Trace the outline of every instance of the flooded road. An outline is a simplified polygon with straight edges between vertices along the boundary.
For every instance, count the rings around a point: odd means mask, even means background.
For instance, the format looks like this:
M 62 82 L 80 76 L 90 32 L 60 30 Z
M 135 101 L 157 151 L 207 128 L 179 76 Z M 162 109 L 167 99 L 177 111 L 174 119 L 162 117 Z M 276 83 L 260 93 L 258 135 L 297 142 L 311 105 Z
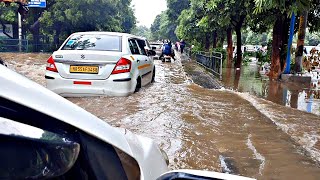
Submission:
M 259 71 L 259 67 L 256 63 L 252 63 L 247 66 L 243 66 L 241 70 L 236 72 L 232 69 L 224 69 L 222 81 L 226 88 L 241 92 L 248 92 L 254 95 L 268 100 L 281 105 L 298 109 L 304 111 L 319 115 L 320 117 L 320 84 L 312 82 L 311 84 L 305 83 L 306 84 L 296 83 L 281 83 L 277 81 L 269 81 L 269 77 L 260 75 Z
M 139 92 L 127 97 L 68 98 L 73 102 L 114 126 L 128 129 L 133 132 L 152 138 L 166 151 L 169 157 L 171 169 L 185 168 L 200 169 L 224 172 L 262 179 L 320 179 L 320 141 L 320 120 L 319 116 L 287 107 L 282 106 L 246 93 L 240 93 L 229 90 L 212 90 L 203 88 L 193 83 L 186 74 L 180 61 L 172 63 L 164 63 L 156 60 L 156 82 L 146 87 L 142 88 Z M 13 61 L 9 65 L 39 83 L 44 84 L 43 71 L 43 65 L 26 63 L 18 61 Z M 32 67 L 33 72 L 29 74 L 27 69 Z

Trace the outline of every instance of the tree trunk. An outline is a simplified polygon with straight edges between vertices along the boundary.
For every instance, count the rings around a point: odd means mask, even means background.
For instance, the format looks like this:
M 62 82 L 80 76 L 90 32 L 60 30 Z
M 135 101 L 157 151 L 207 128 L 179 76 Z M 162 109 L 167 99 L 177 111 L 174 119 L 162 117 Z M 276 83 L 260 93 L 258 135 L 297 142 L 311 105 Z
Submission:
M 219 43 L 217 45 L 218 48 L 223 48 L 223 44 L 225 39 L 223 35 L 220 39 Z
M 281 38 L 280 53 L 280 62 L 281 72 L 283 72 L 285 68 L 286 64 L 287 54 L 288 46 L 289 34 L 288 30 L 290 29 L 290 24 L 291 18 L 287 18 L 287 17 L 285 14 L 283 17 L 284 20 L 282 24 L 282 34 Z
M 215 30 L 213 33 L 213 48 L 216 48 L 217 46 L 217 33 Z
M 38 19 L 31 27 L 30 30 L 32 34 L 33 38 L 33 52 L 39 52 L 40 50 L 40 34 L 39 36 L 40 30 L 40 23 Z
M 227 60 L 227 68 L 231 68 L 232 67 L 233 53 L 233 49 L 232 34 L 232 29 L 229 27 L 227 30 L 227 45 L 228 43 L 227 50 L 228 55 Z
M 208 51 L 209 51 L 210 47 L 210 37 L 209 33 L 206 33 L 205 38 L 205 50 Z
M 234 88 L 233 86 L 234 90 L 238 90 L 239 86 L 240 79 L 241 73 L 241 71 L 240 70 L 236 70 L 235 72 L 234 83 Z
M 34 8 L 33 11 L 33 22 L 35 22 L 31 25 L 29 29 L 32 34 L 33 40 L 33 52 L 39 52 L 40 50 L 39 46 L 40 44 L 40 39 L 39 35 L 40 31 L 40 24 L 39 17 L 40 19 L 42 12 L 41 14 L 41 10 Z
M 282 30 L 282 24 L 283 22 L 282 17 L 278 17 L 278 18 L 275 23 L 273 28 L 273 32 L 272 49 L 272 53 L 271 68 L 269 73 L 269 77 L 272 79 L 278 79 L 281 72 L 280 55 L 281 40 Z
M 245 15 L 241 15 L 240 18 L 235 27 L 235 29 L 237 37 L 237 58 L 235 64 L 235 68 L 241 68 L 242 60 L 242 53 L 241 48 L 242 44 L 241 35 L 241 29 L 246 16 Z
M 235 32 L 236 30 L 237 42 L 237 46 L 236 50 L 237 56 L 235 64 L 235 68 L 240 68 L 242 63 L 242 56 L 241 45 L 242 47 L 241 38 L 241 29 L 238 27 L 236 27 Z
M 61 23 L 59 22 L 55 24 L 55 28 L 54 43 L 56 50 L 60 45 L 59 37 L 61 32 Z
M 297 47 L 295 60 L 295 64 L 294 68 L 295 72 L 301 72 L 302 68 L 302 62 L 304 46 L 304 41 L 306 32 L 307 22 L 308 15 L 308 11 L 303 11 L 302 15 L 300 16 L 299 29 L 298 36 Z

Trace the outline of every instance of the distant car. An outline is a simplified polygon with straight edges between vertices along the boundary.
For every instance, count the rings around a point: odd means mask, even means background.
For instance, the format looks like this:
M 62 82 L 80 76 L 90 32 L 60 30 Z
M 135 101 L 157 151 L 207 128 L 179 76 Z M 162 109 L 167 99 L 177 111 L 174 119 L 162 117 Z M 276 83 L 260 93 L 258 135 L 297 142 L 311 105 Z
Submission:
M 256 50 L 255 46 L 251 45 L 246 45 L 245 48 L 245 52 L 256 52 Z
M 159 58 L 162 53 L 162 49 L 163 43 L 159 42 L 150 42 L 150 45 L 153 51 L 154 50 L 156 53 L 157 54 L 153 57 L 158 59 L 159 59 Z
M 146 51 L 147 43 L 147 39 L 129 34 L 112 32 L 79 32 L 71 35 L 67 38 L 60 48 L 51 55 L 47 61 L 46 73 L 45 75 L 47 88 L 58 94 L 65 97 L 80 96 L 98 96 L 102 95 L 113 96 L 126 96 L 138 90 L 143 86 L 154 81 L 155 75 L 155 66 L 151 57 L 156 53 L 151 50 Z

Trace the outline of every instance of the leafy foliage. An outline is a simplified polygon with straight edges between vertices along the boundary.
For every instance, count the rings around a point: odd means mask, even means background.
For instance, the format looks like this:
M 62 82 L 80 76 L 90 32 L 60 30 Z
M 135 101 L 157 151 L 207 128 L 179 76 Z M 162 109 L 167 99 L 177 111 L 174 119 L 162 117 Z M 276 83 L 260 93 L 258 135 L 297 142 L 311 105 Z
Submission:
M 85 31 L 109 31 L 126 32 L 130 33 L 133 28 L 135 27 L 136 21 L 132 7 L 130 5 L 132 0 L 53 0 L 47 0 L 47 8 L 30 8 L 28 16 L 26 20 L 23 33 L 28 37 L 32 34 L 34 40 L 40 37 L 46 37 L 46 42 L 50 43 L 54 42 L 57 46 L 69 35 L 74 32 Z M 4 7 L 2 2 L 0 5 L 1 16 L 1 20 L 11 23 L 16 21 L 16 5 L 12 4 L 10 8 Z M 39 40 L 37 40 L 38 44 Z
M 151 39 L 151 33 L 150 29 L 145 26 L 138 26 L 134 28 L 131 33 L 138 36 L 146 37 L 147 39 Z

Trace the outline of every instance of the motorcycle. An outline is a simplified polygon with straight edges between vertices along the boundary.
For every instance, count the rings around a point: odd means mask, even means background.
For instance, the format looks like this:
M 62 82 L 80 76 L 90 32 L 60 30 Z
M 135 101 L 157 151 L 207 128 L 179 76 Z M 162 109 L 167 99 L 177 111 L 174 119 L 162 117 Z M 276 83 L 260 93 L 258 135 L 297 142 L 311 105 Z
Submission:
M 171 58 L 173 58 L 169 55 L 165 55 L 161 58 L 162 62 L 171 62 Z
M 128 180 L 145 179 L 171 180 L 176 179 L 221 179 L 250 180 L 250 178 L 234 175 L 204 171 L 186 170 L 168 171 L 168 158 L 165 152 L 158 147 L 152 139 L 134 134 L 125 129 L 112 127 L 107 123 L 69 101 L 38 84 L 13 71 L 0 64 L 0 84 L 6 84 L 0 88 L 0 160 L 0 179 L 47 179 L 52 178 L 60 180 L 71 179 L 85 180 L 106 179 Z

